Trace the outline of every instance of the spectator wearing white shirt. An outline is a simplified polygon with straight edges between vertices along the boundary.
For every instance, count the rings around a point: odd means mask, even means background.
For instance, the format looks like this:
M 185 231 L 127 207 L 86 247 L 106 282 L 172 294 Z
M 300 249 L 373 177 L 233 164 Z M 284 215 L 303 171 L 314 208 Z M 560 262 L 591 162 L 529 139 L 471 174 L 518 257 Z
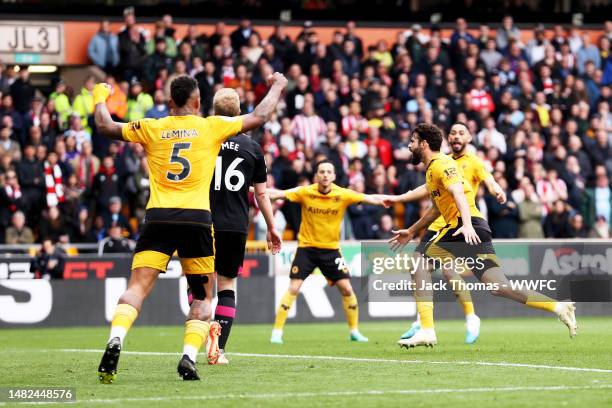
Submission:
M 534 34 L 534 38 L 528 42 L 527 47 L 527 54 L 530 64 L 534 65 L 544 59 L 546 47 L 549 45 L 549 41 L 546 38 L 544 27 L 542 25 L 538 25 L 535 30 Z
M 580 34 L 579 30 L 575 27 L 570 28 L 570 33 L 567 40 L 568 42 L 571 53 L 575 55 L 582 47 L 583 45 L 583 41 Z
M 81 116 L 77 112 L 70 116 L 70 127 L 64 134 L 66 138 L 74 136 L 76 140 L 76 150 L 81 153 L 82 149 L 83 143 L 92 141 L 91 134 L 87 130 L 83 128 Z
M 496 31 L 496 38 L 498 49 L 505 50 L 508 46 L 511 40 L 520 41 L 520 31 L 515 25 L 514 27 L 513 17 L 509 15 L 505 15 L 502 21 L 502 27 Z
M 496 148 L 502 155 L 506 153 L 507 149 L 507 143 L 504 135 L 496 129 L 495 125 L 495 121 L 492 117 L 488 117 L 485 122 L 485 126 L 477 135 L 478 145 L 489 148 L 492 147 Z
M 291 128 L 292 134 L 304 143 L 305 147 L 308 149 L 314 149 L 325 140 L 325 136 L 327 127 L 322 118 L 315 113 L 314 108 L 314 104 L 310 101 L 306 99 L 302 112 L 294 117 L 292 121 Z

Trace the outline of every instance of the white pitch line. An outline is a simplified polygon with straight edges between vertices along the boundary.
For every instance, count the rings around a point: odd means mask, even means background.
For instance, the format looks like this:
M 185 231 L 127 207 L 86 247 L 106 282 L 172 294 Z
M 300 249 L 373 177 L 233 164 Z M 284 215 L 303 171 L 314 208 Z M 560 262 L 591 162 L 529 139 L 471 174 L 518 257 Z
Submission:
M 78 400 L 71 403 L 84 404 L 98 404 L 140 402 L 150 402 L 173 401 L 231 399 L 238 400 L 284 398 L 304 398 L 323 397 L 397 395 L 441 394 L 464 393 L 483 393 L 549 391 L 597 390 L 606 389 L 612 389 L 612 384 L 602 384 L 595 386 L 530 386 L 466 388 L 418 389 L 404 390 L 367 390 L 345 391 L 315 392 L 289 393 L 234 394 L 225 394 L 181 396 L 143 397 L 136 397 L 105 399 L 96 399 Z M 56 404 L 60 402 L 23 402 L 22 404 L 36 405 L 49 404 Z M 0 407 L 7 404 L 0 402 Z
M 438 361 L 416 360 L 383 359 L 315 355 L 298 355 L 276 354 L 265 354 L 247 353 L 229 352 L 226 354 L 243 357 L 266 358 L 291 359 L 320 360 L 337 361 L 362 362 L 387 363 L 410 364 L 456 365 L 492 366 L 501 367 L 527 368 L 534 369 L 546 369 L 564 371 L 583 372 L 606 373 L 612 373 L 612 369 L 561 366 L 502 362 L 470 361 Z M 51 352 L 55 351 L 66 352 L 99 353 L 103 353 L 103 350 L 91 349 L 33 349 L 42 352 Z M 179 356 L 178 352 L 173 353 L 167 352 L 153 352 L 123 351 L 122 354 L 130 355 L 169 356 Z

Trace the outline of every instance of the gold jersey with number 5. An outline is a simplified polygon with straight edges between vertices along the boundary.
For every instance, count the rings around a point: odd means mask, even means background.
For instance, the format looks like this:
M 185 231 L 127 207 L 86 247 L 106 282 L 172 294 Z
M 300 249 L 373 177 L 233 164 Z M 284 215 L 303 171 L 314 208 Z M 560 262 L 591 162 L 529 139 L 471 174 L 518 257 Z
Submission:
M 242 126 L 241 117 L 212 116 L 205 118 L 190 115 L 186 116 L 170 116 L 160 119 L 147 119 L 128 123 L 123 129 L 123 138 L 128 141 L 142 144 L 146 152 L 150 175 L 150 198 L 146 209 L 168 209 L 158 214 L 162 216 L 166 213 L 173 218 L 183 210 L 201 210 L 210 212 L 209 186 L 214 173 L 215 161 L 223 141 L 239 132 Z
M 191 116 L 170 116 L 165 118 L 131 122 L 122 128 L 123 140 L 143 144 L 149 164 L 150 198 L 146 208 L 146 220 L 136 246 L 132 269 L 144 267 L 151 268 L 164 272 L 172 255 L 177 252 L 184 274 L 204 274 L 213 273 L 215 268 L 213 228 L 210 207 L 209 191 L 217 156 L 223 141 L 239 132 L 243 126 L 240 117 L 232 118 L 214 116 L 206 118 Z

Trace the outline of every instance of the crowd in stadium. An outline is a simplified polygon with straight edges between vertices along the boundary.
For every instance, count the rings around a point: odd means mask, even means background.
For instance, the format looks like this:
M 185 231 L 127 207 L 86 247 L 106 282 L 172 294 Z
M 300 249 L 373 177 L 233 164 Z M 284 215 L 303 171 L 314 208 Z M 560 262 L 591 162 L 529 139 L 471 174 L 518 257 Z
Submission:
M 475 147 L 509 197 L 503 206 L 482 191 L 478 192 L 478 207 L 487 215 L 495 238 L 539 238 L 610 237 L 612 198 L 609 175 L 612 170 L 612 54 L 612 22 L 607 22 L 596 38 L 576 27 L 535 27 L 525 44 L 511 16 L 506 16 L 494 34 L 487 25 L 478 25 L 478 35 L 469 34 L 467 20 L 457 19 L 452 35 L 445 37 L 437 27 L 424 28 L 417 24 L 398 32 L 395 44 L 380 40 L 375 46 L 365 47 L 352 22 L 334 33 L 331 44 L 320 42 L 316 27 L 307 22 L 298 38 L 290 38 L 281 24 L 270 38 L 262 38 L 251 21 L 242 20 L 236 30 L 228 30 L 221 21 L 209 37 L 192 25 L 183 39 L 176 35 L 171 16 L 164 16 L 150 33 L 140 28 L 133 13 L 125 13 L 125 27 L 118 33 L 111 32 L 107 21 L 101 23 L 99 32 L 90 40 L 88 51 L 91 62 L 103 70 L 113 88 L 107 107 L 117 120 L 127 121 L 168 116 L 169 85 L 174 78 L 185 73 L 198 79 L 203 115 L 210 115 L 213 93 L 222 87 L 233 87 L 240 93 L 243 113 L 250 112 L 267 91 L 265 78 L 274 71 L 284 72 L 290 81 L 283 106 L 265 127 L 253 135 L 265 151 L 270 186 L 285 189 L 310 182 L 313 164 L 326 155 L 336 164 L 337 184 L 370 193 L 399 194 L 424 183 L 424 168 L 410 164 L 409 132 L 419 121 L 432 122 L 447 130 L 456 120 L 468 124 Z M 141 145 L 113 142 L 97 134 L 93 117 L 93 77 L 87 78 L 81 89 L 70 89 L 59 77 L 51 94 L 45 95 L 32 85 L 27 67 L 0 66 L 0 226 L 0 239 L 9 244 L 41 242 L 45 239 L 63 242 L 97 242 L 109 236 L 136 238 L 148 196 L 148 168 Z M 388 238 L 392 227 L 414 222 L 427 206 L 427 202 L 386 209 L 364 205 L 350 207 L 346 239 Z M 276 224 L 298 231 L 299 206 L 279 203 Z M 254 216 L 256 224 L 263 225 L 263 218 Z

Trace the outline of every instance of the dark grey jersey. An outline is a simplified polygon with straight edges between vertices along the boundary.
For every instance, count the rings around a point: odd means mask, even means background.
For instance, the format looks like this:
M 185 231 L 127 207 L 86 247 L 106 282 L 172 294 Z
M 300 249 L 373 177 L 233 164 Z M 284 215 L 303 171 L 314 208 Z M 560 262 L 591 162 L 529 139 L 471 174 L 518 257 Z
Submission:
M 243 134 L 238 134 L 223 143 L 216 161 L 215 172 L 210 187 L 211 207 L 214 229 L 218 231 L 231 231 L 248 233 L 248 197 L 249 187 L 255 183 L 266 182 L 267 178 L 266 165 L 262 148 L 249 137 Z

